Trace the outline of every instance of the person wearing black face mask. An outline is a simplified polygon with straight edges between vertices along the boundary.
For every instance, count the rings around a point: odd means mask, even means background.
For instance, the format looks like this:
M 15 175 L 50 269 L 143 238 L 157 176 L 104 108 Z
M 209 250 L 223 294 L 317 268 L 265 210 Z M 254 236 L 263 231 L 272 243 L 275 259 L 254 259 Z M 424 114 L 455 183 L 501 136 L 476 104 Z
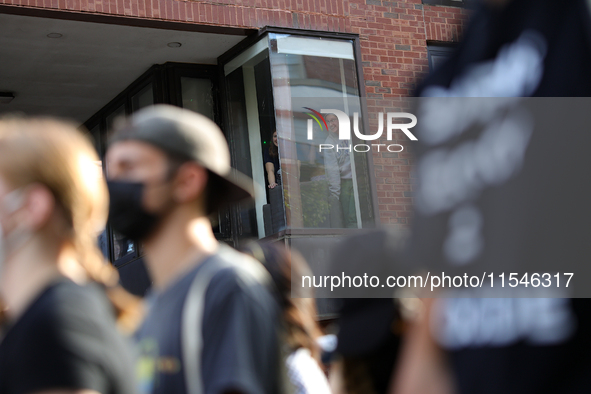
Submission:
M 263 267 L 253 259 L 216 242 L 208 216 L 224 204 L 252 196 L 252 180 L 238 173 L 231 174 L 229 153 L 225 139 L 218 127 L 206 117 L 174 107 L 159 105 L 138 112 L 115 133 L 106 156 L 108 182 L 111 199 L 109 219 L 113 228 L 125 236 L 143 241 L 146 263 L 154 283 L 147 317 L 136 335 L 140 356 L 138 370 L 141 391 L 145 393 L 281 393 L 281 388 L 277 319 L 278 309 L 267 287 L 268 275 Z
M 144 208 L 143 196 L 147 185 L 141 182 L 119 181 L 109 181 L 108 186 L 111 199 L 110 203 L 109 218 L 109 223 L 118 232 L 127 238 L 134 239 L 143 239 L 152 233 L 162 217 L 166 214 L 166 207 L 159 210 L 162 212 L 151 212 Z M 171 180 L 166 176 L 160 183 L 165 183 Z

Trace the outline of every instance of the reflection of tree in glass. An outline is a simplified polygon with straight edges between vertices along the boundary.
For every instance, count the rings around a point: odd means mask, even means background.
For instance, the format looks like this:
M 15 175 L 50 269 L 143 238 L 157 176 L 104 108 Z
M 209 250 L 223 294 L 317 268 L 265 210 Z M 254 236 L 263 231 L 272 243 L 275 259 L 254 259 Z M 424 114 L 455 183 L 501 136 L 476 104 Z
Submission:
M 330 208 L 328 200 L 328 182 L 324 180 L 317 181 L 301 182 L 300 187 L 304 227 L 309 228 L 330 228 L 330 222 L 329 218 Z

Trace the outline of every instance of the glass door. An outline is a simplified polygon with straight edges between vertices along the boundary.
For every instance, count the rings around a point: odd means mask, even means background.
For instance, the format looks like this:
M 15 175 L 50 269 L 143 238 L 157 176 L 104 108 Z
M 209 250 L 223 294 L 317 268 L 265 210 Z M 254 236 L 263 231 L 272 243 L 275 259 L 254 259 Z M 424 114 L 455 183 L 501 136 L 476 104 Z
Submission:
M 354 126 L 363 133 L 363 112 L 353 40 L 305 35 L 268 32 L 255 43 L 222 65 L 224 73 L 224 89 L 227 118 L 225 124 L 235 168 L 252 177 L 255 183 L 255 203 L 253 207 L 240 206 L 235 229 L 240 237 L 267 237 L 286 229 L 333 229 L 375 227 L 375 222 L 370 171 L 371 152 L 355 149 L 355 139 L 341 140 L 338 131 L 342 119 L 346 129 Z M 331 144 L 334 148 L 332 152 L 321 148 Z
M 274 141 L 275 123 L 269 56 L 268 41 L 266 36 L 259 41 L 223 65 L 225 88 L 225 96 L 227 109 L 226 130 L 235 168 L 252 178 L 255 186 L 255 197 L 254 206 L 241 204 L 237 209 L 235 230 L 240 238 L 250 237 L 261 238 L 277 233 L 285 228 L 285 212 L 281 181 L 282 177 L 278 147 Z
M 372 227 L 376 224 L 373 212 L 369 167 L 371 152 L 356 149 L 355 140 L 352 128 L 356 124 L 359 129 L 363 128 L 359 117 L 363 114 L 360 95 L 357 67 L 352 40 L 286 34 L 270 33 L 270 59 L 277 128 L 279 133 L 282 169 L 285 173 L 284 186 L 288 225 L 292 228 L 353 228 Z M 341 138 L 341 131 L 348 131 L 349 137 Z

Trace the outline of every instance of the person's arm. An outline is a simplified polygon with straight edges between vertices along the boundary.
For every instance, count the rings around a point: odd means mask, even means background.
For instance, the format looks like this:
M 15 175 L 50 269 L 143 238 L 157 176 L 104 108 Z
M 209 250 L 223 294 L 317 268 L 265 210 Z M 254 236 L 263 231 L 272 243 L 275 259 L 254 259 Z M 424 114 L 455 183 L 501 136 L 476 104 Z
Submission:
M 445 360 L 444 352 L 437 344 L 431 334 L 430 319 L 435 299 L 423 299 L 423 308 L 421 316 L 408 328 L 399 359 L 393 375 L 394 378 L 388 394 L 450 394 L 454 392 L 451 375 Z
M 268 184 L 268 188 L 274 189 L 277 185 L 275 177 L 275 172 L 274 163 L 272 162 L 266 162 L 265 164 L 265 168 L 267 172 L 269 185 Z

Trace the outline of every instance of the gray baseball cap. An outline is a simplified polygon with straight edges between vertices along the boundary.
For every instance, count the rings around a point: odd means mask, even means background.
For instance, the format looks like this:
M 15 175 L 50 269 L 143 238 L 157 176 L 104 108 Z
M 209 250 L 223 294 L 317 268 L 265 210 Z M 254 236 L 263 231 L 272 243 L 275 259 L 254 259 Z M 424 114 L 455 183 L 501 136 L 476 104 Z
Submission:
M 160 104 L 145 108 L 137 112 L 123 122 L 117 124 L 109 145 L 125 140 L 135 140 L 148 143 L 160 149 L 169 155 L 183 160 L 194 161 L 209 170 L 210 178 L 208 183 L 209 189 L 209 197 L 216 208 L 225 203 L 236 202 L 253 196 L 253 180 L 231 167 L 228 145 L 222 132 L 218 126 L 207 117 L 189 110 L 169 105 Z

